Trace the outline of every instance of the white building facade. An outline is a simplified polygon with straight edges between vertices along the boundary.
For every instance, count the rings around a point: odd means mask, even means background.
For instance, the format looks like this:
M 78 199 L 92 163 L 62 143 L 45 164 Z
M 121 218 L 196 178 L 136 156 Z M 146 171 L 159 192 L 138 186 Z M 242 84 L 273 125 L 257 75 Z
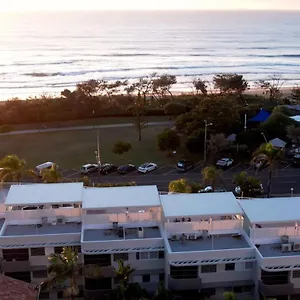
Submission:
M 223 299 L 223 292 L 234 291 L 239 299 L 262 299 L 268 297 L 285 300 L 300 299 L 300 230 L 297 225 L 300 220 L 300 198 L 281 198 L 246 200 L 238 201 L 232 193 L 183 194 L 159 195 L 157 186 L 144 186 L 105 188 L 85 188 L 82 183 L 52 184 L 15 185 L 11 187 L 7 196 L 0 208 L 0 269 L 5 275 L 37 284 L 47 278 L 48 256 L 52 253 L 61 253 L 63 247 L 72 246 L 78 251 L 81 264 L 97 264 L 101 266 L 102 278 L 95 280 L 82 277 L 78 279 L 81 292 L 87 299 L 106 294 L 118 284 L 113 271 L 119 259 L 132 266 L 135 270 L 130 279 L 131 282 L 137 282 L 150 293 L 155 291 L 161 281 L 165 286 L 184 299 L 194 299 L 200 293 L 214 299 Z M 41 293 L 41 299 L 63 299 L 63 285 L 48 293 Z

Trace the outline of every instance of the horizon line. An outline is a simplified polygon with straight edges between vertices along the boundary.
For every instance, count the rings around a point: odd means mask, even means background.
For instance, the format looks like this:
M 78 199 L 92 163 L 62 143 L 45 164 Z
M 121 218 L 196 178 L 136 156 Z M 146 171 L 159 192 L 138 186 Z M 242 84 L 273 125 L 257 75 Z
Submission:
M 85 10 L 79 9 L 64 9 L 58 10 L 60 9 L 46 10 L 24 10 L 26 11 L 16 10 L 0 11 L 0 14 L 15 13 L 46 13 L 69 12 L 77 12 L 75 13 L 82 12 L 300 12 L 300 8 L 292 9 L 275 9 L 277 8 L 271 9 L 268 8 L 264 9 L 249 8 L 239 9 L 196 9 L 190 8 L 192 9 L 119 9 L 121 10 L 115 9 L 83 9 Z

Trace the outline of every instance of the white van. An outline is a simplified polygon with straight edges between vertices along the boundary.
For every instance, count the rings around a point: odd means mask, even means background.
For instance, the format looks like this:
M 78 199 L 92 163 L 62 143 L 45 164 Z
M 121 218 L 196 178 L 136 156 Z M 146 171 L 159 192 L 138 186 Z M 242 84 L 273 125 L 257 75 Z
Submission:
M 41 164 L 37 166 L 36 165 L 35 171 L 38 176 L 41 176 L 42 171 L 46 169 L 51 169 L 52 166 L 56 164 L 52 162 L 46 162 L 42 164 Z

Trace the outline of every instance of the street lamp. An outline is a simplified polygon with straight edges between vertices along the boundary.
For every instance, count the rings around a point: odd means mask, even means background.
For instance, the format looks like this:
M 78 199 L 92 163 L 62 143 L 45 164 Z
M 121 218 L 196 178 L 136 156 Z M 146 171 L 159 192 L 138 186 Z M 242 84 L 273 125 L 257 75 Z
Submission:
M 212 123 L 208 123 L 207 120 L 204 120 L 205 126 L 205 130 L 204 145 L 204 162 L 206 162 L 206 157 L 207 141 L 207 128 L 208 126 L 212 126 L 214 124 Z
M 268 142 L 264 133 L 262 131 L 261 134 L 264 138 L 265 142 L 268 143 Z
M 293 197 L 294 189 L 292 188 L 290 189 L 291 193 L 291 197 Z

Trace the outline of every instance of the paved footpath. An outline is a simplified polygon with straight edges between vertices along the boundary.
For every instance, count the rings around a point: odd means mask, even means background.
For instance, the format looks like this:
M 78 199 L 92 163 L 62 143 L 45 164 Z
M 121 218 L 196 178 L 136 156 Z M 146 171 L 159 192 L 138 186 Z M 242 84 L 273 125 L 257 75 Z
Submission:
M 14 135 L 27 134 L 37 133 L 50 132 L 75 131 L 73 130 L 91 130 L 95 129 L 116 128 L 133 127 L 136 125 L 132 123 L 121 123 L 119 124 L 114 124 L 100 125 L 84 126 L 53 128 L 39 129 L 27 130 L 13 131 L 5 133 L 1 133 L 0 136 Z M 156 126 L 167 125 L 171 125 L 174 123 L 170 121 L 164 121 L 162 122 L 149 122 L 148 121 L 147 126 Z

